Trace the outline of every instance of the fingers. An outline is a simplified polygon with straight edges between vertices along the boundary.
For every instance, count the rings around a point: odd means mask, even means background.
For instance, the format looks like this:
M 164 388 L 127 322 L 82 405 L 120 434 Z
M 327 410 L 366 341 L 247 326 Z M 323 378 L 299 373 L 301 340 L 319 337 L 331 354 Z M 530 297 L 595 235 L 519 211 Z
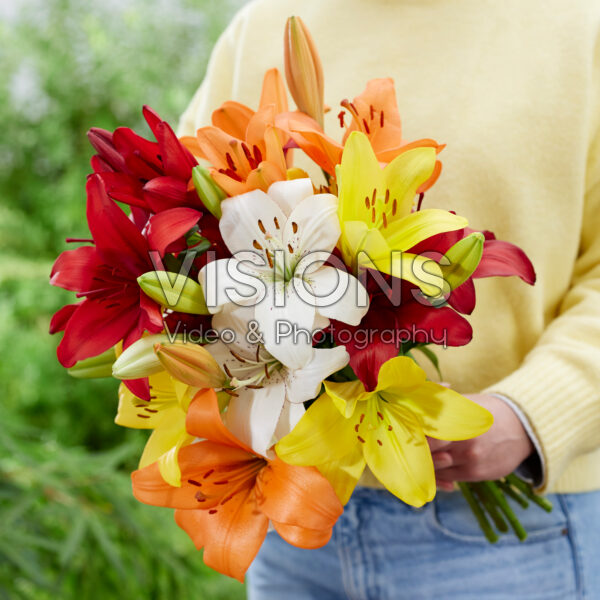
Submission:
M 429 445 L 430 450 L 432 454 L 448 447 L 453 443 L 448 441 L 443 440 L 439 440 L 432 438 L 426 437 L 427 441 Z

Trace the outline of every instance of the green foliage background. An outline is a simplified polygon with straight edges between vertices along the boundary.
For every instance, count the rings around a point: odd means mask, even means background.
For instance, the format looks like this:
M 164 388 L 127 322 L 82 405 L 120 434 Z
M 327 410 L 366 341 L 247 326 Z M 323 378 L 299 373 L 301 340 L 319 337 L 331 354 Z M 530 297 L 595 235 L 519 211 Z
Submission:
M 145 102 L 174 124 L 201 80 L 214 41 L 243 0 L 5 0 L 0 7 L 0 386 L 0 598 L 47 600 L 114 598 L 232 600 L 244 597 L 244 587 L 207 569 L 187 536 L 175 526 L 171 511 L 139 505 L 131 496 L 129 473 L 134 467 L 147 434 L 114 425 L 117 382 L 72 380 L 55 359 L 57 339 L 47 335 L 49 318 L 72 295 L 47 284 L 54 257 L 65 248 L 64 237 L 86 237 L 84 182 L 92 152 L 84 133 L 91 125 L 112 129 L 122 124 L 147 133 L 140 110 Z

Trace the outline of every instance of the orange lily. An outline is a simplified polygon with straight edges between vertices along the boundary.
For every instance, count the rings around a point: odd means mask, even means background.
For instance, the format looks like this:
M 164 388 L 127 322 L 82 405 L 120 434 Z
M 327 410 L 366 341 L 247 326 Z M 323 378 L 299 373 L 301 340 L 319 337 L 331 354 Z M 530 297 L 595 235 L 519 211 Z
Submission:
M 213 179 L 230 197 L 256 189 L 266 191 L 272 183 L 286 179 L 288 166 L 284 149 L 288 137 L 275 126 L 276 116 L 288 110 L 286 92 L 282 77 L 277 69 L 271 69 L 265 73 L 259 108 L 256 112 L 243 104 L 233 101 L 227 101 L 212 113 L 212 125 L 198 129 L 195 136 L 182 136 L 181 141 L 195 156 L 208 160 L 213 167 L 210 172 Z
M 303 548 L 319 548 L 330 540 L 332 528 L 343 509 L 332 487 L 316 468 L 291 466 L 278 459 L 268 460 L 256 454 L 227 430 L 221 419 L 216 393 L 211 389 L 198 391 L 189 407 L 186 422 L 187 432 L 204 440 L 180 449 L 178 458 L 182 475 L 181 487 L 170 486 L 161 477 L 158 464 L 154 463 L 132 474 L 133 492 L 137 499 L 147 504 L 176 508 L 175 518 L 178 525 L 187 532 L 198 549 L 204 548 L 204 560 L 207 565 L 222 573 L 242 581 L 246 571 L 264 541 L 270 521 L 281 536 L 292 545 Z
M 380 163 L 388 163 L 403 152 L 420 147 L 434 147 L 438 154 L 445 146 L 431 139 L 422 139 L 410 143 L 402 139 L 401 119 L 399 114 L 393 80 L 389 78 L 370 80 L 367 84 L 365 90 L 351 102 L 347 100 L 342 100 L 341 105 L 350 114 L 350 122 L 346 126 L 345 119 L 346 114 L 343 109 L 338 115 L 341 127 L 345 127 L 345 132 L 341 143 L 328 136 L 315 120 L 304 114 L 291 112 L 280 115 L 277 119 L 278 126 L 287 131 L 297 145 L 314 161 L 330 175 L 335 176 L 335 166 L 341 162 L 341 157 L 345 142 L 352 131 L 361 131 L 366 134 Z M 432 186 L 440 175 L 442 166 L 440 161 L 436 161 L 435 167 L 430 177 L 418 188 L 417 193 L 423 193 Z

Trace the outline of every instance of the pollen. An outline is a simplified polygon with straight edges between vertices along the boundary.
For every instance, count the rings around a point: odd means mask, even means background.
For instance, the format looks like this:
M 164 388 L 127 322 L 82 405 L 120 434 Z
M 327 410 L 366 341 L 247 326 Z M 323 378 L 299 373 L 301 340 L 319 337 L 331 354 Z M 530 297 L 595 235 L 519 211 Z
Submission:
M 362 443 L 366 443 L 364 439 L 360 436 L 357 436 L 358 441 Z
M 380 127 L 383 128 L 384 126 L 384 113 L 383 109 L 380 113 Z
M 298 224 L 296 222 L 292 222 L 292 229 L 294 234 L 296 234 L 298 230 Z
M 188 483 L 195 486 L 200 487 L 201 487 L 202 484 L 201 483 L 197 481 L 192 479 L 188 479 Z
M 264 235 L 266 232 L 266 230 L 262 221 L 263 220 L 258 219 L 257 223 L 259 228 Z
M 203 476 L 204 479 L 208 478 L 214 471 L 214 469 L 211 469 L 207 471 Z
M 256 240 L 253 240 L 253 247 L 258 250 L 263 250 L 263 248 L 261 244 Z
M 339 120 L 340 124 L 341 129 L 342 128 L 344 127 L 344 123 L 345 111 L 343 110 L 341 110 L 338 114 L 337 116 Z
M 382 446 L 383 444 L 381 440 L 377 439 L 377 442 L 379 446 Z
M 370 208 L 370 201 L 368 196 L 366 196 L 365 199 L 365 205 L 368 211 Z
M 384 418 L 381 412 L 380 413 L 378 410 L 377 415 L 382 421 Z
M 368 136 L 370 133 L 370 129 L 367 123 L 366 119 L 363 118 L 362 121 L 365 131 L 365 132 Z
M 279 230 L 280 229 L 280 225 L 279 225 L 277 217 L 274 217 L 274 224 L 276 228 L 277 229 Z
M 287 247 L 290 254 L 293 254 L 294 251 L 292 246 L 290 245 L 292 244 L 288 244 Z
M 397 211 L 397 199 L 395 199 L 393 200 L 392 209 L 392 216 L 395 216 Z

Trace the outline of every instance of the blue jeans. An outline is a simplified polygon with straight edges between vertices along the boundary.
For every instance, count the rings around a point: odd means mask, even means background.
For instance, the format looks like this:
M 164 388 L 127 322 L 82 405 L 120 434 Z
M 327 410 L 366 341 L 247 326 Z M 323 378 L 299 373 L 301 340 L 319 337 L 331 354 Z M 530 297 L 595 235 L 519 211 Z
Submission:
M 461 494 L 439 492 L 435 501 L 419 509 L 408 506 L 383 490 L 357 488 L 335 527 L 331 541 L 323 548 L 316 550 L 302 550 L 287 544 L 274 532 L 270 532 L 248 574 L 248 600 L 482 600 L 558 600 L 581 599 L 600 600 L 600 492 L 547 496 L 555 505 L 551 514 L 533 506 L 526 510 L 514 509 L 530 535 L 523 544 L 511 533 L 505 535 L 493 546 L 486 541 Z

